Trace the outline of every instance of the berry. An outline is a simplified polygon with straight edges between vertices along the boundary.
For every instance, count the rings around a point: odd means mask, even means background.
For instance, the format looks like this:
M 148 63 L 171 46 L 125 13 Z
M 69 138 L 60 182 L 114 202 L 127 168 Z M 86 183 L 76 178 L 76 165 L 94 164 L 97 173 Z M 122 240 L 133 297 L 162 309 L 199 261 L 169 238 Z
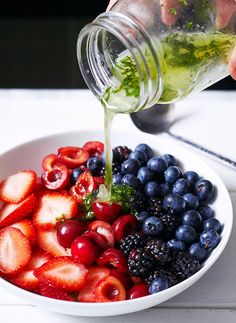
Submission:
M 91 206 L 95 216 L 98 220 L 100 220 L 108 222 L 112 222 L 120 215 L 122 208 L 121 204 L 116 202 L 103 202 L 98 200 L 93 202 Z
M 101 156 L 102 152 L 103 154 L 104 148 L 104 144 L 102 142 L 96 141 L 90 141 L 86 142 L 83 146 L 83 150 L 84 149 L 88 152 L 90 157 L 97 156 Z
M 83 172 L 84 171 L 80 168 L 77 168 L 73 169 L 70 175 L 70 183 L 71 185 L 75 185 L 79 177 Z
M 158 263 L 161 265 L 163 265 L 167 264 L 170 260 L 171 259 L 169 249 L 166 244 L 166 243 L 161 240 L 150 240 L 146 243 L 145 247 L 145 251 L 146 250 L 151 254 L 152 254 L 157 262 Z
M 56 190 L 61 190 L 65 188 L 66 188 L 69 183 L 69 172 L 66 165 L 59 163 L 58 163 L 54 165 L 52 169 L 48 171 L 44 171 L 44 172 L 41 177 L 42 184 L 44 185 L 47 189 L 55 191 Z
M 135 150 L 137 151 L 141 151 L 145 153 L 147 155 L 148 159 L 152 158 L 154 155 L 153 150 L 146 144 L 142 143 L 140 144 L 137 146 L 136 146 Z
M 132 174 L 128 174 L 124 175 L 121 181 L 121 182 L 123 185 L 127 185 L 131 187 L 136 190 L 139 190 L 141 186 L 141 182 L 140 181 L 137 177 Z
M 128 266 L 130 275 L 135 276 L 142 278 L 143 278 L 147 275 L 154 265 L 155 264 L 155 260 L 153 256 L 143 248 L 138 248 L 137 250 L 133 249 L 129 255 L 128 260 Z
M 135 216 L 130 214 L 119 216 L 113 224 L 112 227 L 116 241 L 120 242 L 123 239 L 128 235 L 134 232 L 137 226 L 137 220 Z
M 215 191 L 215 189 L 213 185 L 210 181 L 204 179 L 200 179 L 195 185 L 195 193 L 197 197 L 200 202 L 210 202 L 212 199 L 214 195 Z
M 102 160 L 96 157 L 90 157 L 87 162 L 87 167 L 91 172 L 93 176 L 98 176 L 100 173 L 103 166 L 103 164 Z
M 145 196 L 139 192 L 138 191 L 134 191 L 134 195 L 133 193 L 129 200 L 130 209 L 131 209 L 133 213 L 138 212 L 145 210 L 146 210 L 147 205 L 147 201 Z
M 131 287 L 127 292 L 127 299 L 133 299 L 146 296 L 150 293 L 149 292 L 148 284 L 144 283 L 140 283 Z
M 22 219 L 10 225 L 10 227 L 13 227 L 19 229 L 29 241 L 32 245 L 35 243 L 36 237 L 35 229 L 31 221 L 27 219 Z
M 97 260 L 97 264 L 100 266 L 108 266 L 109 268 L 113 268 L 121 272 L 126 273 L 128 272 L 127 260 L 121 250 L 114 248 L 108 248 L 101 254 Z
M 69 193 L 77 203 L 81 204 L 84 197 L 88 194 L 93 192 L 95 188 L 96 184 L 94 178 L 89 170 L 85 170 L 79 177 L 75 185 L 71 187 Z
M 137 160 L 133 159 L 129 159 L 125 161 L 124 162 L 121 166 L 121 174 L 125 175 L 126 174 L 130 174 L 137 175 L 139 169 L 141 165 L 140 164 Z
M 55 299 L 66 301 L 75 301 L 75 299 L 74 298 L 70 296 L 70 294 L 66 292 L 62 289 L 60 289 L 44 281 L 40 281 L 39 286 L 39 294 L 43 296 Z
M 149 198 L 148 201 L 147 211 L 152 215 L 159 216 L 163 211 L 162 204 L 163 200 L 159 197 L 151 197 L 153 198 Z
M 143 231 L 146 235 L 154 237 L 158 237 L 161 232 L 163 229 L 163 225 L 160 219 L 155 216 L 151 216 L 143 222 Z
M 200 206 L 198 210 L 200 213 L 202 217 L 203 221 L 204 221 L 214 216 L 214 212 L 212 208 L 209 206 Z
M 175 274 L 178 280 L 181 281 L 186 279 L 196 273 L 200 268 L 200 264 L 198 260 L 199 259 L 197 259 L 186 252 L 182 251 L 180 251 L 175 253 L 172 259 L 172 264 L 171 268 L 172 270 Z
M 97 302 L 108 302 L 121 301 L 126 299 L 126 292 L 124 287 L 120 281 L 116 277 L 112 276 L 108 276 L 99 281 L 96 285 L 94 289 L 94 293 L 96 301 Z
M 112 179 L 112 183 L 115 184 L 121 184 L 121 183 L 123 176 L 120 174 L 119 173 L 115 174 L 113 173 Z
M 174 239 L 172 239 L 167 242 L 167 247 L 171 250 L 175 250 L 184 251 L 185 249 L 185 243 L 183 241 Z
M 175 183 L 174 183 L 172 192 L 175 194 L 181 195 L 182 196 L 187 193 L 189 192 L 190 188 L 188 182 L 183 178 L 178 179 Z
M 183 195 L 183 197 L 186 203 L 186 209 L 198 209 L 199 205 L 199 202 L 196 196 L 190 193 L 187 193 Z
M 79 147 L 68 146 L 66 147 L 62 147 L 58 149 L 58 162 L 60 162 L 64 164 L 69 168 L 71 168 L 73 169 L 78 167 L 86 163 L 89 157 L 89 153 L 84 149 Z
M 164 277 L 157 277 L 157 278 L 153 280 L 150 284 L 149 288 L 149 292 L 150 294 L 154 294 L 166 289 L 169 288 L 168 279 Z
M 164 172 L 168 166 L 167 165 L 166 161 L 163 159 L 159 157 L 152 157 L 147 163 L 147 167 L 155 173 L 160 174 L 164 173 Z
M 195 172 L 193 171 L 186 171 L 185 173 L 184 171 L 183 177 L 186 179 L 190 186 L 190 188 L 194 188 L 194 187 L 196 183 L 199 179 L 199 175 Z
M 221 239 L 219 234 L 216 231 L 212 230 L 206 230 L 208 231 L 203 231 L 200 236 L 200 241 L 201 245 L 202 245 L 207 249 L 213 249 L 217 246 Z
M 154 172 L 147 167 L 145 166 L 142 167 L 138 170 L 137 177 L 143 185 L 144 184 L 145 184 L 150 181 L 154 180 L 155 176 Z
M 66 248 L 70 248 L 73 241 L 80 235 L 85 231 L 85 224 L 82 223 L 72 219 L 71 219 L 61 222 L 57 228 L 57 237 L 58 241 L 62 247 Z
M 200 213 L 198 211 L 194 210 L 189 210 L 185 212 L 184 212 L 181 217 L 182 224 L 191 226 L 192 227 L 196 229 L 199 229 L 202 223 L 202 219 Z
M 127 236 L 123 239 L 120 242 L 120 248 L 125 255 L 128 256 L 130 252 L 134 249 L 136 249 L 144 246 L 146 242 L 144 236 L 137 232 Z
M 80 236 L 75 239 L 71 245 L 71 254 L 73 259 L 85 265 L 90 265 L 95 262 L 99 254 L 99 250 L 97 246 L 88 238 L 84 236 Z
M 159 277 L 162 277 L 167 278 L 168 282 L 168 286 L 171 287 L 177 284 L 178 282 L 178 281 L 175 275 L 171 270 L 160 267 L 157 267 L 153 269 L 145 279 L 146 282 L 150 284 L 152 283 L 152 281 Z
M 164 176 L 166 183 L 170 184 L 174 184 L 182 175 L 182 172 L 180 168 L 176 166 L 171 166 L 167 168 L 164 173 Z
M 117 162 L 112 162 L 112 171 L 113 175 L 116 174 L 118 174 L 120 172 L 121 168 L 120 164 Z M 104 164 L 101 169 L 99 175 L 100 176 L 104 178 L 105 178 L 106 171 L 106 167 Z
M 162 221 L 163 226 L 162 237 L 166 239 L 168 239 L 174 236 L 174 233 L 178 226 L 179 226 L 180 222 L 180 221 L 179 217 L 174 214 L 164 213 L 160 216 L 160 220 Z
M 159 192 L 162 197 L 163 195 L 163 197 L 168 195 L 171 194 L 172 190 L 173 189 L 171 185 L 167 183 L 161 183 L 159 187 Z
M 205 221 L 204 220 L 203 227 L 204 231 L 211 230 L 213 230 L 219 233 L 220 233 L 222 229 L 222 225 L 218 219 L 211 217 L 213 218 L 210 218 Z
M 195 242 L 197 238 L 197 234 L 195 229 L 192 227 L 188 225 L 180 225 L 182 226 L 178 227 L 175 233 L 175 236 L 177 240 L 180 240 L 184 242 L 189 244 Z
M 186 203 L 182 196 L 181 196 L 177 194 L 170 194 L 165 197 L 164 198 L 163 203 L 163 207 L 166 211 L 176 213 L 181 213 L 185 210 L 186 206 Z
M 146 197 L 157 197 L 157 196 L 159 193 L 159 185 L 158 183 L 154 181 L 151 181 L 146 184 L 144 189 L 144 193 Z
M 172 166 L 176 166 L 177 165 L 177 161 L 175 157 L 173 155 L 169 154 L 163 154 L 165 155 L 161 155 L 160 158 L 164 159 L 168 166 L 168 167 Z
M 189 249 L 189 254 L 199 260 L 200 263 L 204 261 L 208 255 L 208 250 L 203 246 L 199 243 L 194 243 L 196 244 L 191 245 Z
M 141 165 L 147 164 L 145 163 L 148 161 L 148 157 L 147 157 L 146 153 L 141 151 L 136 150 L 132 152 L 131 152 L 129 156 L 129 159 L 133 159 L 137 160 L 140 164 Z
M 130 153 L 133 151 L 126 146 L 118 146 L 116 147 L 112 150 L 113 152 L 113 162 L 118 162 L 120 164 L 122 163 L 129 158 Z
M 150 217 L 150 215 L 147 211 L 143 211 L 139 213 L 136 215 L 136 217 L 138 221 L 138 227 L 141 229 L 143 225 L 143 223 L 146 219 Z

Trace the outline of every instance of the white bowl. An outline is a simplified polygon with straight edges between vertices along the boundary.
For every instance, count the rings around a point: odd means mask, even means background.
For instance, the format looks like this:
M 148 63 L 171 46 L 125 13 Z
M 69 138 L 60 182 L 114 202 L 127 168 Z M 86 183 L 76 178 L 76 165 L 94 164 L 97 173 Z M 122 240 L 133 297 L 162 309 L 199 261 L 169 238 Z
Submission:
M 8 290 L 31 303 L 49 310 L 66 314 L 81 316 L 107 316 L 123 314 L 139 311 L 159 304 L 175 296 L 185 290 L 192 285 L 202 277 L 216 261 L 223 251 L 229 239 L 232 227 L 233 217 L 233 212 L 230 197 L 224 184 L 215 172 L 205 163 L 193 153 L 184 148 L 164 135 L 158 136 L 154 136 L 138 132 L 133 135 L 130 133 L 118 132 L 112 132 L 112 146 L 123 145 L 133 148 L 139 143 L 143 142 L 148 144 L 159 154 L 169 153 L 176 156 L 184 170 L 192 170 L 196 171 L 203 177 L 210 180 L 217 187 L 217 197 L 211 206 L 215 211 L 215 215 L 223 225 L 222 237 L 219 244 L 206 261 L 203 267 L 194 275 L 177 285 L 156 294 L 136 299 L 110 303 L 83 303 L 62 301 L 48 298 L 23 290 L 0 278 L 0 284 Z M 41 138 L 24 144 L 14 148 L 0 156 L 0 179 L 4 178 L 8 175 L 22 169 L 34 169 L 41 175 L 41 161 L 44 156 L 51 153 L 56 153 L 58 148 L 64 146 L 82 146 L 86 141 L 95 140 L 103 141 L 103 133 L 94 131 L 80 132 L 64 133 Z

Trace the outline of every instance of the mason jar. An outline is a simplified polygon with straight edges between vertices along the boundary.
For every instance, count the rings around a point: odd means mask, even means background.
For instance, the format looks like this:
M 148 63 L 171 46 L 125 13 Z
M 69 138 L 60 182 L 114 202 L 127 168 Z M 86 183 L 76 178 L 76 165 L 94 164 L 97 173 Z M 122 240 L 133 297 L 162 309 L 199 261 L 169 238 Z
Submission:
M 116 113 L 133 113 L 156 105 L 174 103 L 187 97 L 193 93 L 204 89 L 228 75 L 227 65 L 231 53 L 236 43 L 236 0 L 118 0 L 110 10 L 101 14 L 93 21 L 82 29 L 78 36 L 77 49 L 78 62 L 82 74 L 89 88 L 98 98 L 105 108 Z

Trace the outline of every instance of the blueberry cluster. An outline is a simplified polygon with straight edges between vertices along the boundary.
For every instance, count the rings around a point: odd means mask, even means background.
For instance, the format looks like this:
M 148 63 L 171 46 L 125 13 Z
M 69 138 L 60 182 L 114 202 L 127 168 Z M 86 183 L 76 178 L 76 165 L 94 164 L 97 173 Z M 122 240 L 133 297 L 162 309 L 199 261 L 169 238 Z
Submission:
M 139 233 L 126 237 L 121 243 L 120 248 L 128 258 L 129 271 L 131 275 L 139 277 L 149 283 L 149 293 L 155 293 L 172 286 L 194 274 L 221 240 L 222 224 L 214 216 L 214 211 L 209 205 L 215 197 L 215 187 L 210 181 L 201 177 L 194 171 L 183 171 L 175 157 L 169 154 L 155 156 L 151 148 L 145 144 L 139 144 L 134 150 L 128 154 L 120 166 L 120 171 L 113 175 L 113 183 L 128 185 L 145 196 L 147 202 L 144 209 L 136 214 L 138 222 Z

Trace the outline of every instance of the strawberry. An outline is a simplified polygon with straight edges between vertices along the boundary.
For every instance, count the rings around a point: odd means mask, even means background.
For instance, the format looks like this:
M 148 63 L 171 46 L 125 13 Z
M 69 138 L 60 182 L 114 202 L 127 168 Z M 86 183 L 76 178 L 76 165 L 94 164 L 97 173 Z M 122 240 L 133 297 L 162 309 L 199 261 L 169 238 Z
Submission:
M 57 230 L 55 229 L 49 230 L 51 231 L 46 231 L 39 229 L 37 230 L 36 231 L 36 240 L 38 245 L 44 250 L 48 252 L 53 256 L 68 256 L 69 254 L 66 249 L 61 246 L 58 241 L 57 236 Z
M 11 275 L 15 274 L 23 269 L 27 264 L 30 260 L 31 254 L 31 246 L 29 241 L 19 229 L 10 227 L 6 227 L 0 231 L 0 273 Z
M 39 284 L 39 294 L 43 296 L 51 298 L 56 299 L 67 301 L 74 301 L 76 300 L 63 290 L 55 287 L 45 282 L 41 281 Z
M 74 292 L 80 290 L 86 283 L 86 279 L 88 271 L 84 265 L 74 260 L 68 256 L 63 256 L 61 257 L 56 257 L 52 259 L 45 263 L 34 271 L 34 275 L 41 281 L 43 281 L 53 285 L 54 286 L 68 292 Z
M 35 269 L 39 267 L 51 259 L 51 255 L 48 253 L 39 249 L 34 251 L 33 252 L 32 257 L 27 265 L 17 276 L 13 277 L 10 281 L 14 284 L 22 288 L 27 290 L 32 291 L 36 290 L 38 288 L 39 282 L 38 278 L 35 277 L 33 273 Z
M 31 244 L 34 244 L 36 239 L 36 235 L 34 227 L 31 221 L 27 219 L 23 219 L 10 225 L 12 227 L 19 229 L 29 240 Z
M 67 196 L 58 192 L 43 192 L 39 197 L 39 201 L 38 206 L 35 211 L 33 217 L 33 224 L 38 228 L 45 230 L 50 230 L 56 226 L 56 224 L 62 220 L 64 220 L 72 218 L 76 215 L 77 211 L 77 204 L 74 199 L 69 196 Z
M 37 177 L 35 172 L 31 170 L 26 170 L 24 171 L 20 171 L 7 177 L 6 179 L 1 182 L 0 187 L 0 200 L 10 203 L 18 203 L 22 201 L 31 194 L 33 190 L 36 182 L 36 177 Z
M 85 287 L 80 290 L 78 297 L 78 301 L 83 302 L 96 302 L 96 297 L 95 299 L 94 291 L 95 287 L 99 281 L 106 277 L 110 275 L 110 270 L 107 268 L 100 266 L 92 266 L 88 268 L 89 271 L 87 277 L 87 282 Z
M 0 210 L 0 228 L 5 226 L 10 225 L 26 216 L 33 211 L 37 204 L 37 200 L 34 194 L 31 194 L 31 195 L 21 202 L 17 204 L 14 203 L 4 204 Z

